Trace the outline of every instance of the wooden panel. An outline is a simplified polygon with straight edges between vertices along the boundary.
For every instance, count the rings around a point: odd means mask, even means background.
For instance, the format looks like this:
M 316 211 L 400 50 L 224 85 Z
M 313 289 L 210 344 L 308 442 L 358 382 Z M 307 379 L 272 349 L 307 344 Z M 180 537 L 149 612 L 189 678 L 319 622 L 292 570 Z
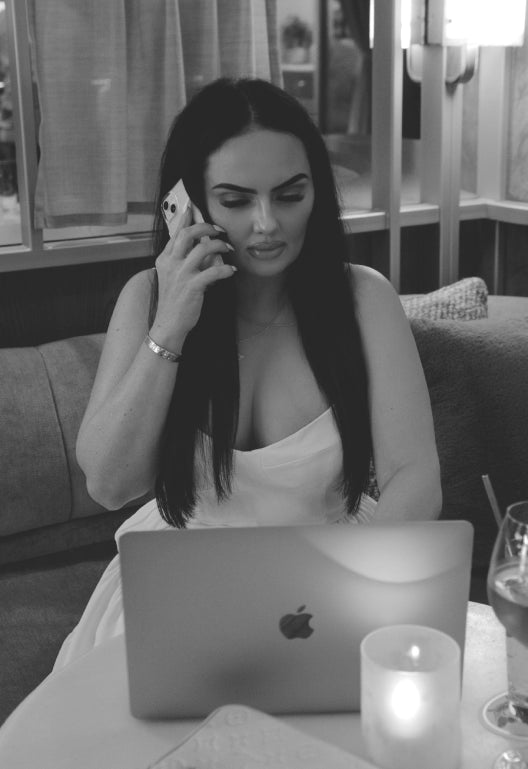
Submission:
M 460 227 L 460 264 L 459 278 L 478 276 L 485 281 L 490 293 L 496 293 L 494 285 L 494 251 L 496 223 L 488 220 L 462 221 Z
M 1 276 L 0 285 L 0 347 L 9 347 L 34 345 L 78 335 L 100 332 L 106 330 L 114 305 L 123 285 L 133 274 L 152 265 L 153 259 L 147 258 L 107 262 L 6 273 Z
M 508 295 L 528 296 L 528 262 L 526 256 L 528 252 L 528 227 L 515 225 L 504 225 L 502 238 L 504 250 L 502 255 L 504 262 L 504 283 L 505 289 L 504 293 Z

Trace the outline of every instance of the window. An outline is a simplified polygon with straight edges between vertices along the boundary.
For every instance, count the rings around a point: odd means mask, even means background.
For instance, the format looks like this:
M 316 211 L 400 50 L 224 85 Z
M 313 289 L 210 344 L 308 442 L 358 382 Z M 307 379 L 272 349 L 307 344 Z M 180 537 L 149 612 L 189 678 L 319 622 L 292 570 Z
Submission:
M 4 2 L 0 2 L 0 245 L 20 244 L 21 240 L 20 209 L 18 198 L 18 189 L 12 92 L 10 58 L 8 44 L 6 9 Z
M 129 3 L 86 4 L 83 0 L 6 0 L 7 36 L 15 53 L 14 79 L 15 144 L 22 161 L 19 170 L 21 247 L 0 253 L 0 268 L 9 269 L 145 256 L 149 254 L 153 203 L 161 155 L 171 121 L 197 87 L 221 75 L 245 75 L 279 79 L 274 5 L 263 0 L 219 2 L 208 0 L 139 0 Z
M 528 117 L 522 86 L 528 64 L 527 41 L 521 49 L 481 49 L 477 75 L 467 83 L 447 89 L 443 72 L 445 48 L 425 45 L 420 77 L 409 76 L 409 52 L 401 50 L 400 2 L 374 4 L 374 45 L 369 44 L 369 0 L 176 0 L 137 0 L 133 3 L 88 5 L 81 0 L 5 0 L 0 6 L 0 271 L 146 256 L 150 251 L 151 189 L 154 183 L 145 169 L 157 168 L 168 125 L 189 94 L 220 73 L 259 75 L 277 81 L 304 104 L 323 132 L 335 170 L 343 205 L 343 217 L 348 233 L 375 235 L 379 266 L 399 288 L 402 231 L 433 232 L 425 258 L 438 262 L 437 279 L 442 284 L 458 278 L 459 222 L 474 219 L 526 226 L 528 218 L 524 148 Z M 68 205 L 83 185 L 109 187 L 100 175 L 110 169 L 117 195 L 81 215 L 72 203 L 71 213 L 42 216 L 42 202 L 50 192 L 42 185 L 58 167 L 57 179 L 66 185 Z M 56 105 L 52 116 L 78 109 L 74 131 L 65 132 L 55 157 L 49 156 L 50 104 Z M 75 139 L 95 147 L 89 170 L 70 160 L 57 166 L 67 142 Z M 78 86 L 45 35 L 61 28 Z M 118 122 L 126 114 L 137 130 L 136 144 L 125 145 Z M 236 24 L 226 17 L 225 8 L 237 8 Z M 509 120 L 502 122 L 497 103 L 503 105 Z M 127 57 L 127 78 L 122 77 L 122 58 Z M 135 170 L 123 184 L 123 168 Z M 89 98 L 90 120 L 81 111 Z M 244 45 L 227 43 L 235 33 Z M 137 15 L 125 21 L 124 12 Z M 415 240 L 405 233 L 405 244 Z M 98 140 L 106 132 L 106 145 Z

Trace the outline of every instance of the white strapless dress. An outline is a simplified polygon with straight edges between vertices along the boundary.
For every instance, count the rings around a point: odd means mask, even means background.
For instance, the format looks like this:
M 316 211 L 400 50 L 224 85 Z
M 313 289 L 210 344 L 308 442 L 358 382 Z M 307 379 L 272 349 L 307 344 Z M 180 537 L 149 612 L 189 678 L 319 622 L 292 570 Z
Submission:
M 232 493 L 226 501 L 218 502 L 210 470 L 210 438 L 204 434 L 196 453 L 198 501 L 193 519 L 188 523 L 188 528 L 351 523 L 369 521 L 377 503 L 365 494 L 362 498 L 357 518 L 348 519 L 343 497 L 338 488 L 342 477 L 342 453 L 340 437 L 330 408 L 296 432 L 277 442 L 253 451 L 235 451 Z M 55 663 L 54 671 L 89 651 L 102 642 L 124 632 L 119 558 L 117 554 L 105 570 L 90 599 L 78 624 L 64 642 Z M 116 532 L 117 548 L 121 534 L 135 530 L 160 530 L 172 528 L 160 517 L 155 498 L 136 511 Z

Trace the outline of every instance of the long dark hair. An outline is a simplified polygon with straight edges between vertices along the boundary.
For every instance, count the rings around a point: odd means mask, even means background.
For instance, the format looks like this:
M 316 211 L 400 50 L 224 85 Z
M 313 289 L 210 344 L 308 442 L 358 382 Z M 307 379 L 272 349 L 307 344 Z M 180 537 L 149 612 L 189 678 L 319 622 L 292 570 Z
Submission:
M 162 161 L 154 227 L 154 255 L 161 253 L 169 238 L 159 209 L 162 199 L 181 177 L 192 200 L 208 218 L 203 176 L 209 156 L 230 139 L 256 126 L 294 135 L 302 142 L 310 165 L 314 189 L 314 203 L 301 253 L 287 271 L 287 288 L 307 360 L 321 389 L 331 405 L 343 447 L 343 491 L 349 515 L 355 513 L 368 481 L 371 445 L 366 368 L 346 262 L 346 247 L 335 184 L 327 150 L 317 127 L 299 103 L 279 88 L 264 80 L 221 78 L 204 87 L 181 111 L 172 125 Z M 239 397 L 239 377 L 236 341 L 236 315 L 234 281 L 222 280 L 207 290 L 199 321 L 186 339 L 163 435 L 155 490 L 159 512 L 169 524 L 183 529 L 192 515 L 197 499 L 195 476 L 195 449 L 204 429 L 211 429 L 214 483 L 219 502 L 231 494 L 233 451 L 238 421 Z M 149 320 L 152 325 L 157 304 L 157 284 L 154 280 Z

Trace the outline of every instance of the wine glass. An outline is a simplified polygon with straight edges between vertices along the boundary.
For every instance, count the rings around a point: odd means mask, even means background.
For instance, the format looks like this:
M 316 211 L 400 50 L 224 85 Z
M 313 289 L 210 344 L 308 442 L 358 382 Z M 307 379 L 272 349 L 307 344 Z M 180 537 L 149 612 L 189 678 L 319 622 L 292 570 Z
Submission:
M 492 730 L 514 740 L 523 751 L 528 747 L 528 500 L 508 506 L 493 550 L 488 575 L 487 588 L 489 601 L 497 617 L 506 629 L 508 691 L 495 697 L 486 704 L 483 713 L 484 722 Z M 513 759 L 514 751 L 507 751 Z M 496 762 L 495 766 L 508 766 Z M 497 760 L 504 760 L 506 753 Z M 521 766 L 517 763 L 508 765 Z

